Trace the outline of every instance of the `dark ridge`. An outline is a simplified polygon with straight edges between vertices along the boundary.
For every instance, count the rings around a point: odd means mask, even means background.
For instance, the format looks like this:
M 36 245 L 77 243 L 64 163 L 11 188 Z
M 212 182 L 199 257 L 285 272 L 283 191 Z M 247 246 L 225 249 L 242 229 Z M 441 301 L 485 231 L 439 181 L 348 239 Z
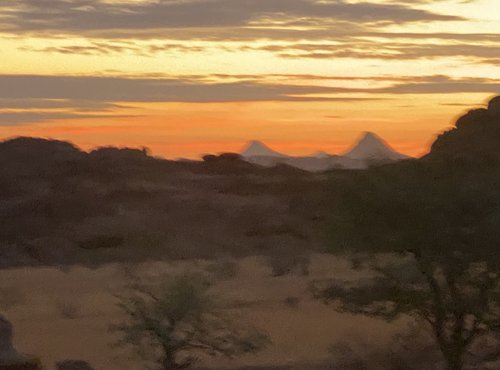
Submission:
M 484 108 L 471 110 L 459 118 L 456 122 L 455 127 L 439 136 L 432 146 L 430 153 L 424 158 L 429 160 L 439 160 L 449 162 L 451 161 L 459 163 L 474 163 L 481 166 L 487 165 L 491 162 L 499 163 L 500 159 L 500 95 L 490 100 L 487 109 Z

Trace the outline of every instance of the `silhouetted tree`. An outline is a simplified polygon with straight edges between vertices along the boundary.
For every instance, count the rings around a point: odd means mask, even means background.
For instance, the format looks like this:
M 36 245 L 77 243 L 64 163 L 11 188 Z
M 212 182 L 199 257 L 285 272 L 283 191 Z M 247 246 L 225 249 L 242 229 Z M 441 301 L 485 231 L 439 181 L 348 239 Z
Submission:
M 491 137 L 497 135 L 500 122 L 499 112 L 486 110 L 478 115 L 488 118 L 486 122 L 478 121 L 475 113 L 471 125 L 478 124 L 475 128 L 463 123 L 465 119 L 459 119 L 460 126 L 441 138 L 446 142 L 433 145 L 436 151 L 425 159 L 375 168 L 352 176 L 343 186 L 343 191 L 338 191 L 332 230 L 333 248 L 335 252 L 347 251 L 358 256 L 358 263 L 371 259 L 369 265 L 377 276 L 368 283 L 351 285 L 336 281 L 315 285 L 317 296 L 328 301 L 339 301 L 341 310 L 392 319 L 407 315 L 420 319 L 430 327 L 449 370 L 462 370 L 466 361 L 493 361 L 500 358 L 500 215 L 500 146 L 491 145 Z M 467 128 L 469 142 L 464 144 L 463 126 Z M 385 254 L 383 258 L 376 258 L 373 253 Z M 492 136 L 484 131 L 493 128 Z M 485 139 L 490 145 L 481 146 Z M 466 148 L 475 148 L 468 154 Z M 461 152 L 453 156 L 454 150 Z M 486 337 L 489 341 L 481 342 Z
M 130 295 L 121 298 L 119 305 L 127 315 L 127 320 L 112 328 L 122 333 L 121 345 L 133 345 L 145 359 L 154 359 L 161 370 L 174 370 L 190 368 L 197 360 L 196 355 L 203 355 L 214 356 L 220 355 L 230 357 L 243 353 L 259 351 L 268 343 L 267 337 L 254 329 L 238 327 L 229 319 L 227 313 L 217 308 L 208 293 L 208 286 L 202 279 L 192 276 L 181 276 L 163 281 L 157 285 L 134 284 Z

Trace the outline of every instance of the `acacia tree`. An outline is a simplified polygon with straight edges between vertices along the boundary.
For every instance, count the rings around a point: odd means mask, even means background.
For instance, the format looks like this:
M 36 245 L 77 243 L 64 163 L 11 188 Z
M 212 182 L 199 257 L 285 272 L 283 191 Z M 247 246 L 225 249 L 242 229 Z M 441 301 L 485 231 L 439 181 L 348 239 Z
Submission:
M 473 111 L 459 120 L 459 127 L 442 136 L 434 146 L 435 150 L 426 158 L 372 169 L 352 175 L 338 190 L 332 224 L 333 251 L 371 258 L 372 262 L 367 264 L 375 274 L 375 278 L 366 284 L 350 285 L 336 281 L 316 285 L 316 296 L 327 301 L 337 301 L 341 310 L 394 319 L 406 314 L 422 320 L 431 330 L 449 370 L 462 370 L 466 360 L 472 362 L 494 361 L 500 358 L 500 148 L 500 110 L 490 108 L 479 113 Z M 375 254 L 386 254 L 377 264 L 373 262 Z M 460 143 L 470 150 L 465 150 L 456 143 Z
M 208 292 L 208 285 L 203 279 L 193 276 L 179 276 L 154 284 L 133 283 L 130 294 L 120 297 L 119 307 L 126 313 L 126 321 L 111 328 L 122 335 L 118 345 L 132 345 L 143 358 L 155 362 L 161 370 L 177 370 L 189 368 L 198 360 L 197 356 L 202 355 L 215 356 L 220 355 L 230 357 L 243 353 L 255 352 L 265 347 L 268 342 L 268 337 L 254 329 L 238 326 L 228 318 L 227 313 L 217 308 Z

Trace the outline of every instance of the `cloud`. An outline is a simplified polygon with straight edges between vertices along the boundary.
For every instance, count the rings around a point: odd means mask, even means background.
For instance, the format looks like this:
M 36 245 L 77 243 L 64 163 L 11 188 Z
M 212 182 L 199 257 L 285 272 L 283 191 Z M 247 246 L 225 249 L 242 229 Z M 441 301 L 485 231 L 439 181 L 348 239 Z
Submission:
M 459 79 L 443 78 L 443 80 L 434 82 L 432 81 L 417 83 L 406 83 L 386 88 L 376 90 L 376 92 L 396 94 L 425 94 L 474 93 L 489 93 L 500 94 L 500 80 L 495 80 L 479 79 L 471 78 Z
M 201 46 L 186 45 L 181 42 L 157 42 L 146 45 L 138 45 L 127 42 L 94 41 L 77 45 L 71 44 L 56 46 L 37 47 L 23 46 L 17 49 L 25 51 L 31 51 L 45 53 L 56 53 L 72 55 L 78 54 L 81 55 L 104 55 L 126 53 L 131 53 L 144 56 L 154 56 L 154 54 L 161 52 L 203 52 L 209 49 L 207 47 Z
M 307 85 L 276 84 L 253 81 L 242 81 L 227 83 L 207 83 L 190 79 L 162 78 L 138 78 L 71 76 L 0 75 L 0 86 L 9 86 L 9 89 L 0 89 L 0 99 L 40 99 L 47 100 L 62 99 L 78 101 L 115 102 L 191 102 L 195 103 L 214 102 L 265 101 L 317 101 L 323 98 L 308 97 L 307 95 L 333 92 L 331 87 Z M 348 97 L 340 97 L 332 99 L 348 101 L 357 99 Z
M 55 120 L 74 119 L 104 118 L 116 118 L 131 117 L 127 115 L 109 115 L 87 114 L 83 114 L 59 112 L 45 112 L 41 111 L 37 112 L 6 112 L 0 111 L 0 126 L 7 126 L 21 124 L 41 122 L 51 121 Z
M 0 3 L 0 31 L 10 33 L 10 37 L 32 35 L 58 39 L 56 43 L 34 43 L 30 45 L 20 42 L 18 48 L 22 50 L 73 55 L 108 55 L 131 54 L 154 57 L 159 53 L 182 53 L 261 51 L 287 58 L 331 59 L 342 58 L 393 60 L 415 60 L 423 58 L 436 58 L 456 57 L 473 58 L 476 63 L 497 65 L 500 46 L 500 33 L 466 33 L 467 27 L 461 33 L 387 32 L 390 25 L 434 21 L 446 22 L 465 20 L 453 15 L 437 13 L 417 7 L 433 2 L 428 0 L 411 1 L 371 0 L 351 1 L 343 0 L 189 0 L 124 1 L 81 0 L 5 0 Z M 251 43 L 256 40 L 282 44 L 262 46 L 263 42 Z M 64 38 L 69 34 L 85 38 Z M 240 47 L 244 40 L 246 47 Z M 283 45 L 286 40 L 292 44 Z
M 500 58 L 485 58 L 480 61 L 481 63 L 488 64 L 496 66 L 500 66 Z
M 141 78 L 73 76 L 5 75 L 0 75 L 0 86 L 10 86 L 5 89 L 0 89 L 0 125 L 10 125 L 68 119 L 105 118 L 131 117 L 123 114 L 123 108 L 133 108 L 134 103 L 177 102 L 192 103 L 263 101 L 312 102 L 357 102 L 371 100 L 388 100 L 401 94 L 428 94 L 479 93 L 498 94 L 500 90 L 500 80 L 481 78 L 454 78 L 442 75 L 420 76 L 370 76 L 366 77 L 348 76 L 280 75 L 263 76 L 259 75 L 216 75 L 223 80 L 227 78 L 233 82 L 207 82 L 207 76 L 190 76 L 190 78 Z M 363 88 L 345 87 L 345 81 L 375 81 L 379 87 Z M 330 82 L 326 84 L 315 85 L 316 80 Z M 302 81 L 302 85 L 294 82 Z
M 346 97 L 342 96 L 328 97 L 309 96 L 313 94 L 331 93 L 332 88 L 312 85 L 307 86 L 264 83 L 257 81 L 262 77 L 256 76 L 254 81 L 243 80 L 229 83 L 207 83 L 204 75 L 195 80 L 195 75 L 190 79 L 162 78 L 136 78 L 114 77 L 17 75 L 0 75 L 0 86 L 9 86 L 9 89 L 0 89 L 0 125 L 9 125 L 67 119 L 106 118 L 130 117 L 119 114 L 121 108 L 134 108 L 119 103 L 143 103 L 172 102 L 195 103 L 261 101 L 288 101 L 292 102 L 317 101 L 345 102 L 387 99 L 378 97 Z
M 436 44 L 429 45 L 395 42 L 376 42 L 364 40 L 351 41 L 347 42 L 326 44 L 310 43 L 299 43 L 287 45 L 277 44 L 257 47 L 253 46 L 245 46 L 244 49 L 249 50 L 261 50 L 276 53 L 285 58 L 333 59 L 338 58 L 369 59 L 394 60 L 407 60 L 426 59 L 448 57 L 458 57 L 471 58 L 481 63 L 486 63 L 491 60 L 494 65 L 500 54 L 500 43 L 495 45 L 459 44 Z
M 125 106 L 107 102 L 87 100 L 50 99 L 40 98 L 33 99 L 31 98 L 22 99 L 18 98 L 0 98 L 0 109 L 5 110 L 5 109 L 14 110 L 39 109 L 62 109 L 69 108 L 76 111 L 85 112 L 89 111 L 94 112 L 108 112 L 116 110 L 116 109 L 125 108 Z
M 19 48 L 19 50 L 52 53 L 57 53 L 73 55 L 75 54 L 86 55 L 99 55 L 117 53 L 132 52 L 136 54 L 143 54 L 144 50 L 139 47 L 128 46 L 124 45 L 117 45 L 112 43 L 100 42 L 94 42 L 89 45 L 67 45 L 61 46 L 33 47 L 24 46 Z
M 344 0 L 329 1 L 299 0 L 192 0 L 180 1 L 168 0 L 145 2 L 107 2 L 100 0 L 4 0 L 0 5 L 0 31 L 15 33 L 23 32 L 52 31 L 62 33 L 76 33 L 95 32 L 99 33 L 115 30 L 154 30 L 170 28 L 217 28 L 250 26 L 255 22 L 272 23 L 281 20 L 296 22 L 320 21 L 344 21 L 359 24 L 367 24 L 381 22 L 389 24 L 402 24 L 411 22 L 452 21 L 463 20 L 461 17 L 436 13 L 402 4 L 366 2 L 348 2 Z
M 304 30 L 301 37 L 293 32 L 274 34 L 275 40 L 268 40 L 264 43 L 250 42 L 253 40 L 230 42 L 210 41 L 184 42 L 180 40 L 116 40 L 94 39 L 58 41 L 57 45 L 41 46 L 19 46 L 18 50 L 73 55 L 111 55 L 130 54 L 148 57 L 157 57 L 160 53 L 174 55 L 194 53 L 243 52 L 267 52 L 283 58 L 292 59 L 339 59 L 343 58 L 371 60 L 400 61 L 426 59 L 459 58 L 466 62 L 481 64 L 499 65 L 500 45 L 500 34 L 480 33 L 476 34 L 422 33 L 398 33 L 372 32 L 357 28 L 351 30 L 347 29 L 341 30 L 332 30 L 328 33 L 321 33 L 317 30 L 310 33 Z M 236 34 L 239 38 L 251 37 L 246 28 Z M 301 38 L 299 42 L 295 37 Z
M 371 76 L 366 77 L 346 76 L 282 75 L 254 75 L 232 76 L 237 82 L 206 82 L 206 76 L 183 78 L 166 77 L 162 78 L 145 78 L 35 75 L 0 75 L 0 86 L 9 86 L 9 89 L 0 89 L 0 105 L 7 107 L 15 102 L 26 107 L 36 101 L 39 107 L 45 106 L 62 107 L 69 106 L 99 110 L 109 110 L 122 107 L 117 103 L 150 102 L 180 102 L 193 103 L 259 101 L 309 101 L 322 100 L 311 95 L 339 93 L 401 93 L 440 92 L 490 92 L 500 89 L 500 82 L 494 79 L 480 78 L 454 78 L 442 75 L 420 76 Z M 388 87 L 361 88 L 339 87 L 334 85 L 336 81 L 347 81 L 356 79 L 360 80 L 386 82 Z M 320 80 L 332 80 L 330 86 L 313 84 L 316 77 Z M 291 84 L 294 78 L 311 80 L 309 84 Z M 358 98 L 340 96 L 333 100 L 350 101 Z M 281 77 L 286 81 L 273 83 L 271 77 Z

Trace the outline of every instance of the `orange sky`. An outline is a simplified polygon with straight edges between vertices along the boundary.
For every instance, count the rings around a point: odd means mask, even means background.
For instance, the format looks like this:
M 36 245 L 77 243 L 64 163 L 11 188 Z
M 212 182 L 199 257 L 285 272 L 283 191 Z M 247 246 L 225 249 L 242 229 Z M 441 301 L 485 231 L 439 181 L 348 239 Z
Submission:
M 367 0 L 363 1 L 267 0 L 250 2 L 243 0 L 189 0 L 181 2 L 134 0 L 51 0 L 51 11 L 47 12 L 42 3 L 34 0 L 7 0 L 0 3 L 0 138 L 27 135 L 70 140 L 85 149 L 100 145 L 147 146 L 156 154 L 168 157 L 195 157 L 208 152 L 240 151 L 247 140 L 259 139 L 278 150 L 292 154 L 307 154 L 320 150 L 335 153 L 345 151 L 363 131 L 375 131 L 399 151 L 412 155 L 424 154 L 437 133 L 449 127 L 462 111 L 485 103 L 493 95 L 500 92 L 500 15 L 495 10 L 497 0 L 479 0 L 464 2 L 460 0 L 412 1 Z

